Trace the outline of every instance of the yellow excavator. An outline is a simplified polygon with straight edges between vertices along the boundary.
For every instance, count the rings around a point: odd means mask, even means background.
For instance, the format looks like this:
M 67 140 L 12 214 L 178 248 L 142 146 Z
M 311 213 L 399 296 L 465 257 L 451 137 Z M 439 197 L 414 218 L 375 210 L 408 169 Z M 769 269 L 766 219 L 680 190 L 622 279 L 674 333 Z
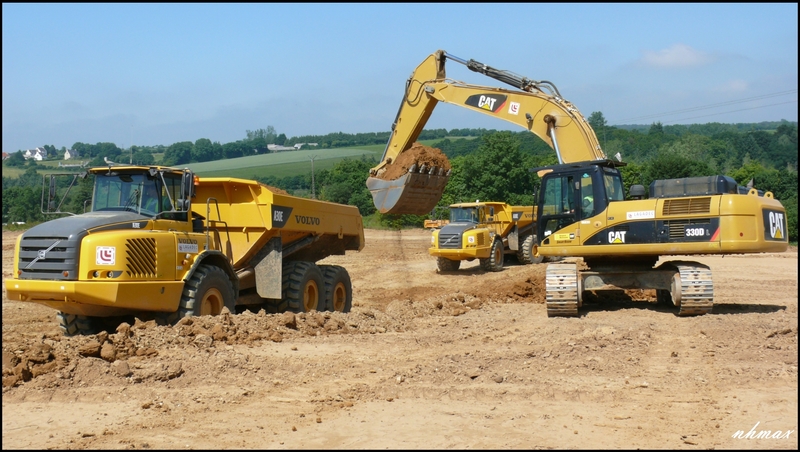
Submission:
M 555 150 L 559 164 L 533 169 L 542 179 L 536 196 L 534 256 L 582 258 L 587 268 L 579 270 L 578 263 L 562 261 L 548 264 L 546 272 L 546 303 L 548 316 L 577 316 L 585 291 L 655 289 L 658 302 L 678 307 L 678 315 L 699 315 L 711 312 L 713 305 L 712 270 L 702 263 L 685 260 L 658 261 L 663 256 L 781 252 L 788 248 L 787 221 L 784 206 L 769 192 L 739 186 L 732 178 L 722 175 L 653 181 L 647 197 L 642 185 L 632 185 L 626 199 L 619 169 L 625 163 L 607 158 L 590 124 L 574 105 L 563 98 L 552 82 L 533 80 L 471 60 L 467 61 L 439 50 L 424 60 L 410 76 L 383 157 L 365 182 L 380 213 L 401 214 L 422 214 L 430 211 L 441 198 L 450 175 L 431 167 L 419 172 L 420 165 L 411 165 L 408 173 L 392 181 L 381 178 L 387 167 L 413 145 L 438 102 L 449 103 L 517 124 L 537 135 Z M 468 84 L 445 77 L 445 60 L 452 60 L 515 88 L 507 89 Z

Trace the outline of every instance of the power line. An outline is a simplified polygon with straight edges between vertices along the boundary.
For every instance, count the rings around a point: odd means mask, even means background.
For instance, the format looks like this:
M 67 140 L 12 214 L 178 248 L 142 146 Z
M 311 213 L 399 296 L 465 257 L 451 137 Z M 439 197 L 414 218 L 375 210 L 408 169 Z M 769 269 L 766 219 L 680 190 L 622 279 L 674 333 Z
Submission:
M 689 120 L 699 118 L 711 116 L 717 116 L 723 114 L 755 109 L 767 107 L 777 105 L 781 105 L 790 103 L 797 102 L 796 98 L 795 100 L 786 102 L 746 108 L 724 112 L 698 116 L 670 121 L 663 123 L 666 124 L 675 123 L 681 121 Z
M 615 121 L 614 122 L 618 124 L 626 122 L 659 117 L 684 113 L 731 105 L 740 103 L 753 101 L 791 94 L 796 94 L 798 89 L 785 91 L 736 100 L 701 106 L 655 114 L 646 115 L 637 117 L 633 117 Z M 766 106 L 777 105 L 781 105 L 779 104 L 772 104 Z M 757 109 L 762 107 L 753 107 Z

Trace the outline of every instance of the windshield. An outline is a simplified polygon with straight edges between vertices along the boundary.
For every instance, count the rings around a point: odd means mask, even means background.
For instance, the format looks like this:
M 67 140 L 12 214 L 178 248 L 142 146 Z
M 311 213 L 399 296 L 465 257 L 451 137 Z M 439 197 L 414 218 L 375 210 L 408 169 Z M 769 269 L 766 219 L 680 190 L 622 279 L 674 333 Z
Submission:
M 172 209 L 170 201 L 161 184 L 157 179 L 146 174 L 115 174 L 98 174 L 95 179 L 94 195 L 92 207 L 92 211 L 128 211 L 150 216 L 154 216 L 163 211 L 168 211 Z M 178 186 L 177 183 L 171 183 L 170 192 L 173 199 Z
M 614 201 L 620 201 L 624 200 L 624 192 L 621 179 L 619 173 L 611 173 L 607 172 L 603 174 L 603 178 L 607 196 L 609 202 Z
M 477 209 L 473 207 L 468 208 L 464 207 L 454 207 L 450 209 L 450 222 L 465 222 L 478 223 L 478 218 Z

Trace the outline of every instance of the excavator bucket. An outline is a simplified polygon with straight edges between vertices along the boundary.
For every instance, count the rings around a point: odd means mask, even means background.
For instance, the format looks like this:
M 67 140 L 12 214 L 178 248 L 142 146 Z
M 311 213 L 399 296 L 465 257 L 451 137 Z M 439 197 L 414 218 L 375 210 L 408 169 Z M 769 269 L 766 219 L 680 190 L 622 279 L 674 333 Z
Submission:
M 392 180 L 385 180 L 374 177 L 368 177 L 366 184 L 373 197 L 374 204 L 379 211 L 384 214 L 411 214 L 422 215 L 430 213 L 441 198 L 450 175 L 444 174 L 440 175 L 421 172 L 409 172 L 399 178 Z

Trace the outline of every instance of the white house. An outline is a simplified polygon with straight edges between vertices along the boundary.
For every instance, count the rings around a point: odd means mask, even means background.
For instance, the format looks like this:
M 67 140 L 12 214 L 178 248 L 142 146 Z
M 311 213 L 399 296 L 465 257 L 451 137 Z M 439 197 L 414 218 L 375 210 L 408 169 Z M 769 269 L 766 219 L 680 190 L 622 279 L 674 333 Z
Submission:
M 290 147 L 273 144 L 267 144 L 267 147 L 270 152 L 292 151 L 296 150 L 296 148 L 294 147 Z
M 64 156 L 64 160 L 68 160 L 74 158 L 78 158 L 79 156 L 78 151 L 69 149 L 67 151 L 66 149 Z
M 26 150 L 23 155 L 25 159 L 29 159 L 33 158 L 35 160 L 40 161 L 44 160 L 47 156 L 47 152 L 43 147 L 38 147 L 32 150 Z

